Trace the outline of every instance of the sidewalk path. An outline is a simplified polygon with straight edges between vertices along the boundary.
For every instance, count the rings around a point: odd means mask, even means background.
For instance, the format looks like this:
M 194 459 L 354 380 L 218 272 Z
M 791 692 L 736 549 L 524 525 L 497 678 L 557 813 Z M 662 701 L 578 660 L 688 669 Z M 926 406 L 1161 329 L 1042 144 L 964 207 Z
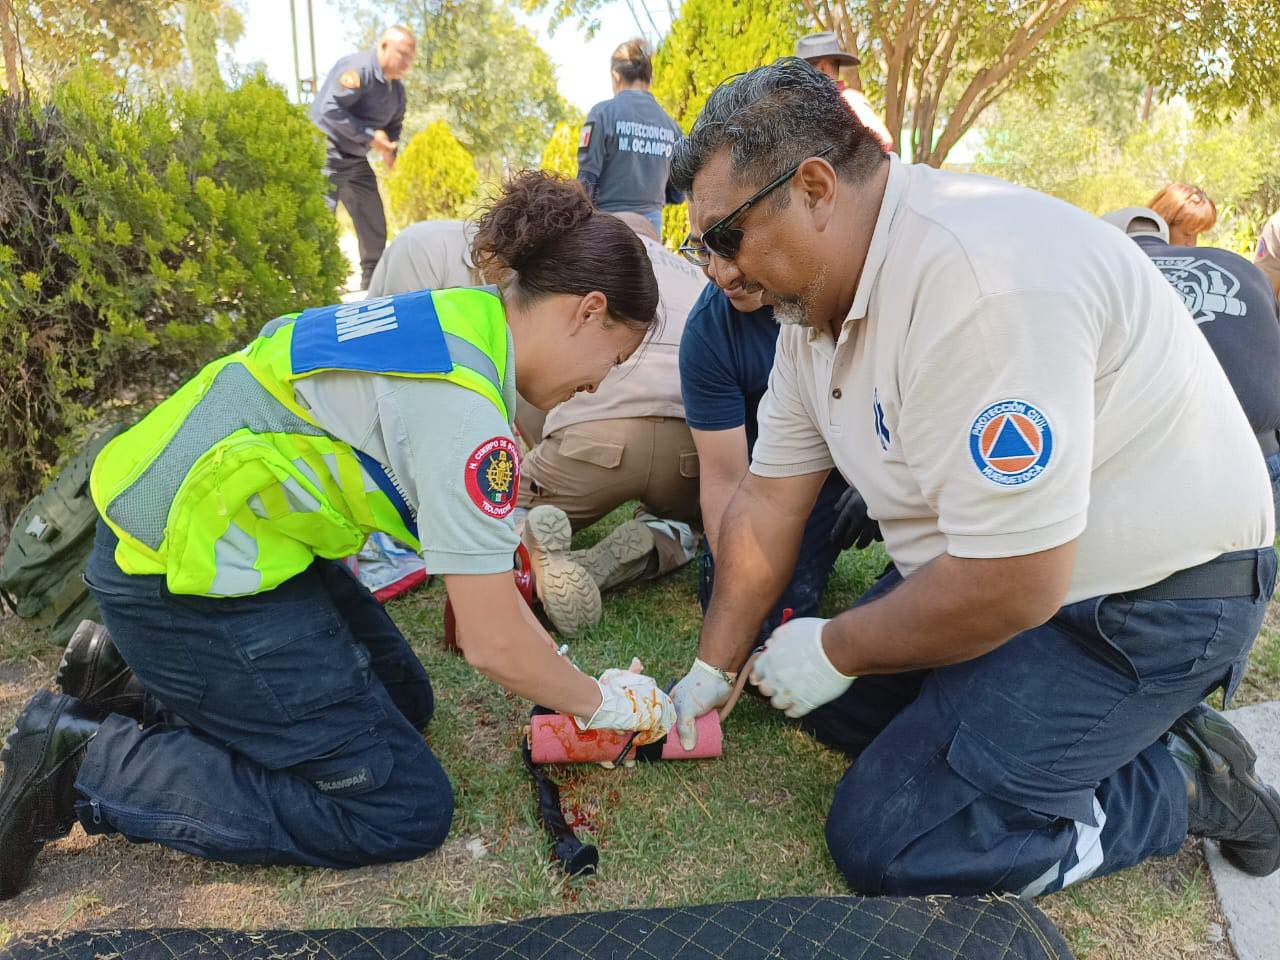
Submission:
M 1218 893 L 1222 909 L 1230 924 L 1229 937 L 1239 960 L 1276 960 L 1280 955 L 1280 871 L 1265 878 L 1255 878 L 1242 873 L 1224 860 L 1214 843 L 1205 841 L 1206 854 Z M 1225 716 L 1247 736 L 1258 754 L 1257 770 L 1260 778 L 1273 785 L 1280 785 L 1280 702 L 1274 701 L 1225 712 Z

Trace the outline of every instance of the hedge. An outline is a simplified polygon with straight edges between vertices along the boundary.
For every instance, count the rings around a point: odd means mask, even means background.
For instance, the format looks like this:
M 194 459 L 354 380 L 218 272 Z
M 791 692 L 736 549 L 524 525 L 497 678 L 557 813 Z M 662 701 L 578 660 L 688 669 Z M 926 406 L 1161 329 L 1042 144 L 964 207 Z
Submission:
M 233 89 L 178 90 L 133 96 L 86 69 L 41 101 L 10 95 L 0 96 L 0 416 L 0 514 L 7 521 L 37 489 L 58 458 L 78 441 L 82 426 L 117 404 L 165 393 L 206 361 L 247 341 L 263 322 L 286 311 L 333 301 L 349 269 L 337 245 L 336 222 L 324 203 L 323 148 L 318 131 L 281 90 L 258 76 Z

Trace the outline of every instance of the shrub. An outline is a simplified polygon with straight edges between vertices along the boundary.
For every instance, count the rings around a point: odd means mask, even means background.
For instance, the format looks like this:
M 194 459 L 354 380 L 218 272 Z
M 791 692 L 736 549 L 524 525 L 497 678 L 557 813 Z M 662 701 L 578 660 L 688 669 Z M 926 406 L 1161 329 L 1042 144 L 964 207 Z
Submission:
M 393 169 L 386 177 L 391 226 L 398 229 L 421 220 L 459 218 L 469 213 L 479 186 L 479 178 L 472 156 L 455 137 L 446 121 L 436 120 L 413 137 L 399 156 Z
M 40 103 L 6 95 L 0 102 L 0 408 L 6 424 L 0 451 L 0 511 L 6 518 L 39 487 L 42 478 L 74 439 L 76 429 L 125 395 L 151 395 L 187 378 L 201 363 L 248 340 L 265 321 L 284 312 L 332 301 L 348 269 L 337 244 L 334 220 L 324 203 L 323 145 L 304 113 L 261 76 L 232 89 L 212 88 L 133 97 L 92 71 L 82 71 Z
M 559 174 L 567 178 L 577 177 L 577 151 L 580 135 L 580 125 L 571 125 L 565 122 L 559 122 L 556 126 L 541 155 L 540 168 L 546 171 Z

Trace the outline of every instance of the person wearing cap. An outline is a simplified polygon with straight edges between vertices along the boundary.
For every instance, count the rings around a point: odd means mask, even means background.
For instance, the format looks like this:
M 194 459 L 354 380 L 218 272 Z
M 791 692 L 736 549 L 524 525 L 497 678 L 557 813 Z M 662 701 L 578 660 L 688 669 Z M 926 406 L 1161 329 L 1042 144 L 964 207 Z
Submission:
M 648 219 L 660 237 L 662 230 L 662 209 L 665 203 L 680 203 L 683 198 L 668 187 L 671 152 L 683 131 L 650 93 L 653 69 L 648 47 L 642 39 L 632 39 L 617 47 L 610 58 L 613 98 L 593 105 L 581 129 L 577 152 L 578 176 L 599 208 L 607 212 L 636 212 Z
M 882 120 L 861 91 L 847 86 L 841 76 L 842 68 L 859 66 L 860 59 L 842 48 L 835 32 L 826 31 L 806 35 L 797 42 L 796 56 L 805 60 L 834 82 L 842 97 L 862 124 L 867 127 L 886 150 L 892 151 L 894 147 L 893 138 Z
M 697 550 L 698 492 L 698 456 L 681 403 L 678 352 L 685 321 L 704 284 L 701 272 L 662 246 L 650 221 L 638 213 L 615 213 L 641 240 L 654 270 L 660 294 L 660 324 L 642 349 L 591 393 L 581 393 L 544 413 L 522 399 L 518 404 L 517 425 L 530 450 L 522 463 L 518 515 L 524 516 L 523 535 L 534 560 L 535 590 L 550 621 L 563 633 L 573 634 L 597 623 L 601 615 L 600 592 L 669 573 L 690 561 Z M 458 221 L 422 221 L 403 229 L 389 246 L 372 279 L 369 295 L 379 297 L 423 289 L 479 285 L 486 282 L 470 256 L 475 224 Z M 629 499 L 641 501 L 635 517 L 619 525 L 589 550 L 569 550 L 571 533 L 589 526 Z
M 695 717 L 723 705 L 755 644 L 760 623 L 787 581 L 810 509 L 833 468 L 862 494 L 894 564 L 855 606 L 832 619 L 795 618 L 771 633 L 748 676 L 773 706 L 852 759 L 833 796 L 826 827 L 829 852 L 854 891 L 870 895 L 1018 893 L 1032 897 L 1179 850 L 1189 833 L 1216 838 L 1227 860 L 1257 876 L 1280 869 L 1280 795 L 1259 780 L 1248 740 L 1202 700 L 1220 686 L 1230 702 L 1276 581 L 1275 521 L 1268 475 L 1247 419 L 1203 336 L 1189 323 L 1183 301 L 1126 237 L 1073 206 L 1023 187 L 900 161 L 848 115 L 832 84 L 803 60 L 784 58 L 717 87 L 673 158 L 673 180 L 689 195 L 691 232 L 684 249 L 726 283 L 760 287 L 782 325 L 750 466 L 722 519 L 715 588 L 690 669 L 671 692 L 682 744 L 696 743 Z
M 370 152 L 377 153 L 389 171 L 394 165 L 406 102 L 403 78 L 409 71 L 416 55 L 416 39 L 405 26 L 393 26 L 384 32 L 373 49 L 342 57 L 330 71 L 311 107 L 312 120 L 326 136 L 327 149 L 324 173 L 331 186 L 326 200 L 332 211 L 340 201 L 351 216 L 357 234 L 361 271 L 361 289 L 366 289 L 386 243 L 386 221 L 376 177 L 367 157 Z
M 1255 255 L 1255 264 L 1264 273 L 1278 298 L 1280 298 L 1280 212 L 1276 212 L 1264 225 L 1259 235 Z
M 1263 272 L 1235 252 L 1208 246 L 1183 246 L 1170 243 L 1170 229 L 1156 210 L 1131 206 L 1106 215 L 1102 219 L 1123 230 L 1151 260 L 1179 295 L 1219 360 L 1243 408 L 1267 463 L 1277 514 L 1280 518 L 1280 382 L 1276 374 L 1280 367 L 1280 318 L 1277 301 Z

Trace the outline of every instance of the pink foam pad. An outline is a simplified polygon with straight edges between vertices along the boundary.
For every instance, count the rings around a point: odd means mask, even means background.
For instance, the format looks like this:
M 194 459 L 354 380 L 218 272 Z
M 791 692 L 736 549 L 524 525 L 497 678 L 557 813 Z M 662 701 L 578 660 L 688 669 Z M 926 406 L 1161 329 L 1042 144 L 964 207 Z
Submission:
M 573 718 L 559 713 L 533 716 L 531 724 L 530 745 L 533 762 L 540 764 L 554 764 L 614 761 L 630 734 L 615 731 L 579 730 Z M 692 751 L 684 751 L 673 729 L 663 745 L 662 760 L 683 760 L 718 757 L 722 755 L 723 741 L 718 714 L 713 711 L 697 719 L 698 742 Z

